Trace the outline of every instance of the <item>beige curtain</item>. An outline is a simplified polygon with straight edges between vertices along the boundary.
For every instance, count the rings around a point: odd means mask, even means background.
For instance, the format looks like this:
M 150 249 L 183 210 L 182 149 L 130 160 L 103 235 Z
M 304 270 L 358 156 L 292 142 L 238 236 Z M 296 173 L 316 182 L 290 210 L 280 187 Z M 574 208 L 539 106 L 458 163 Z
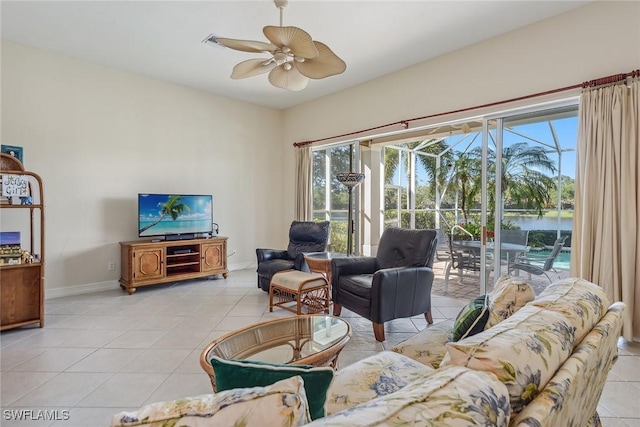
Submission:
M 640 227 L 638 223 L 640 204 L 639 146 L 640 142 L 640 107 L 639 103 L 640 81 L 635 77 L 629 87 L 624 83 L 584 90 L 580 100 L 578 148 L 576 175 L 575 210 L 572 241 L 571 274 L 587 279 L 603 287 L 611 301 L 623 301 L 627 306 L 624 318 L 623 337 L 630 341 L 640 341 L 640 254 L 638 244 L 640 240 Z
M 303 146 L 295 148 L 296 166 L 296 176 L 295 213 L 295 219 L 301 221 L 308 221 L 312 219 L 311 191 L 312 175 L 312 153 L 311 146 Z

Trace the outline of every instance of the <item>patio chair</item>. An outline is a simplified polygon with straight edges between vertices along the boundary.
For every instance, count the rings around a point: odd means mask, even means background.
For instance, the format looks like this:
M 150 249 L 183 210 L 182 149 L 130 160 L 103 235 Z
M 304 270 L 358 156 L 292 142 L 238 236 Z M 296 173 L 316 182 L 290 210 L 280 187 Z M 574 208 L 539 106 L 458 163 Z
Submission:
M 437 261 L 451 261 L 451 255 L 450 238 L 448 234 L 442 229 L 436 229 L 437 246 L 436 247 L 436 257 Z
M 478 278 L 481 270 L 481 259 L 479 249 L 479 245 L 477 249 L 472 247 L 456 244 L 454 236 L 456 232 L 463 235 L 468 240 L 473 241 L 473 235 L 459 225 L 454 225 L 451 229 L 450 234 L 447 239 L 449 247 L 450 258 L 445 267 L 444 292 L 448 292 L 448 287 L 449 277 L 452 269 L 457 272 L 458 280 L 460 283 L 464 277 L 471 276 Z M 488 284 L 490 272 L 493 270 L 493 264 L 490 254 L 486 264 L 485 274 L 486 276 L 486 281 Z
M 529 278 L 531 278 L 531 274 L 538 275 L 543 275 L 552 283 L 555 278 L 553 280 L 549 275 L 550 272 L 554 272 L 559 280 L 560 277 L 559 272 L 552 266 L 560 253 L 568 236 L 564 236 L 556 240 L 553 248 L 550 254 L 545 257 L 537 256 L 530 254 L 525 256 L 515 257 L 509 265 L 509 275 L 514 271 L 519 271 L 521 270 L 529 273 Z

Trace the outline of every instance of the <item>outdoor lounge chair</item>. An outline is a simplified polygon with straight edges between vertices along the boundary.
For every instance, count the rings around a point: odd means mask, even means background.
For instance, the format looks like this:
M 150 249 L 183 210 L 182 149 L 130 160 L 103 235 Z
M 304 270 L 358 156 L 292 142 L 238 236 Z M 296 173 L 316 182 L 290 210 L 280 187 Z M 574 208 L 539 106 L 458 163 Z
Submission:
M 509 275 L 511 272 L 521 270 L 529 273 L 529 278 L 531 274 L 538 275 L 545 275 L 551 284 L 556 278 L 549 277 L 549 273 L 553 271 L 559 280 L 559 272 L 552 266 L 560 253 L 568 236 L 564 236 L 556 240 L 553 248 L 550 254 L 545 257 L 537 257 L 533 255 L 515 257 L 509 265 Z

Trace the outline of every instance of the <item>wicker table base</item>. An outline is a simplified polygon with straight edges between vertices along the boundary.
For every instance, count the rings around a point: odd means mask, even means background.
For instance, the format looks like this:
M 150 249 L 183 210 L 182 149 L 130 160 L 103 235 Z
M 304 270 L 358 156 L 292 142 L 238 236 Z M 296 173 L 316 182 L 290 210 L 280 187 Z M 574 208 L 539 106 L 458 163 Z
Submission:
M 338 356 L 351 337 L 351 327 L 347 322 L 339 318 L 326 315 L 304 315 L 278 319 L 257 323 L 222 336 L 211 343 L 201 352 L 200 363 L 205 372 L 209 375 L 214 392 L 216 391 L 215 376 L 209 359 L 214 355 L 226 359 L 247 359 L 273 363 L 302 364 L 318 366 L 331 366 L 335 368 Z

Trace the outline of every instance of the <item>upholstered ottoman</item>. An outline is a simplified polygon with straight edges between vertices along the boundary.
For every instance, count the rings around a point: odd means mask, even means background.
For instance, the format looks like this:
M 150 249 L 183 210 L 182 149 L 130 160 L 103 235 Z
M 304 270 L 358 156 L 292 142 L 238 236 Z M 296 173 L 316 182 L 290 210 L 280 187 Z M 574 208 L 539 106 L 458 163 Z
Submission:
M 300 315 L 304 309 L 307 315 L 322 312 L 329 313 L 329 307 L 330 299 L 328 282 L 323 274 L 317 273 L 308 273 L 295 270 L 286 270 L 273 275 L 270 283 L 269 300 L 269 309 L 272 313 L 274 305 Z

